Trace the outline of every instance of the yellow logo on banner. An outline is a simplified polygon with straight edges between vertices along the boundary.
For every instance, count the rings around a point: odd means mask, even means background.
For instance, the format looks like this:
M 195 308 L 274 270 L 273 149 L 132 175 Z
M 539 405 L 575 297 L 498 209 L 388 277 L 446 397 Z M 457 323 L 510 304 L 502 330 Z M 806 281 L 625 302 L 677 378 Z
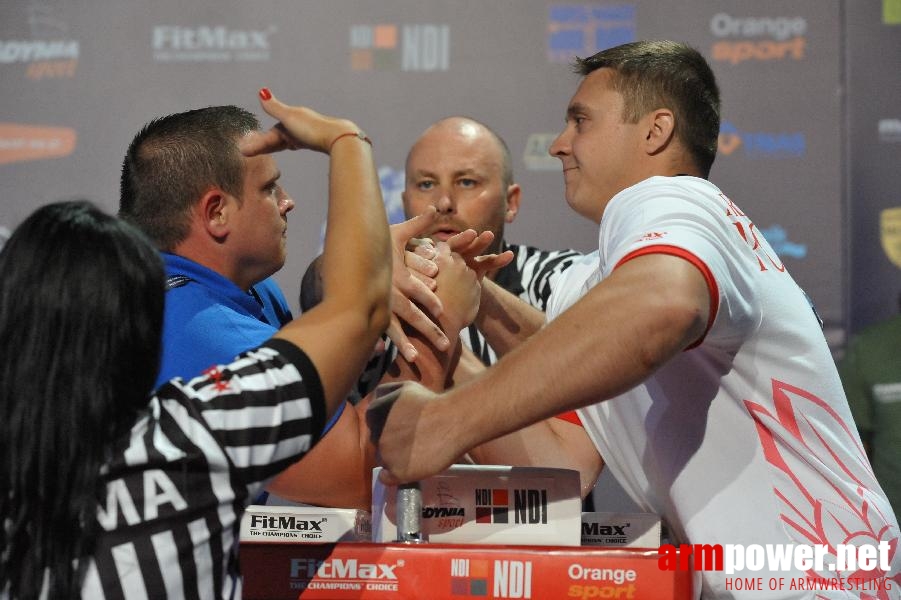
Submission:
M 896 207 L 883 210 L 880 216 L 881 242 L 883 248 L 888 258 L 897 266 L 901 269 L 901 207 Z
M 901 0 L 883 0 L 883 23 L 887 25 L 894 25 L 901 24 Z

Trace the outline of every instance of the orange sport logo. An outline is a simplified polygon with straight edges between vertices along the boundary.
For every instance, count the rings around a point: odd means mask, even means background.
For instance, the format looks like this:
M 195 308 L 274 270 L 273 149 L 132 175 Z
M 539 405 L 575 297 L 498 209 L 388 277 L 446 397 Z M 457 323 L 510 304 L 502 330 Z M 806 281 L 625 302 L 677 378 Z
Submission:
M 807 43 L 807 21 L 802 17 L 739 17 L 725 13 L 718 13 L 711 18 L 710 31 L 717 40 L 711 47 L 712 61 L 729 63 L 733 65 L 749 61 L 767 61 L 802 60 L 806 57 Z
M 56 158 L 67 156 L 73 152 L 76 145 L 77 134 L 74 129 L 66 127 L 35 126 L 9 123 L 0 123 L 0 164 Z

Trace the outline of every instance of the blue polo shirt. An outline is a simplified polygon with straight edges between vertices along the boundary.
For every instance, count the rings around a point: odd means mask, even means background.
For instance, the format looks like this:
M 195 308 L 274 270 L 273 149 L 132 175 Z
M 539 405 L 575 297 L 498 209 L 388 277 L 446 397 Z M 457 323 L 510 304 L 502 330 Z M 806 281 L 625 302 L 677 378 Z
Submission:
M 162 253 L 170 288 L 166 294 L 162 343 L 163 349 L 160 370 L 155 387 L 177 376 L 187 380 L 197 376 L 211 366 L 230 363 L 239 354 L 259 346 L 274 335 L 277 330 L 292 318 L 285 299 L 275 283 L 268 279 L 246 292 L 225 277 L 193 261 L 173 254 Z
M 241 353 L 258 347 L 268 340 L 285 324 L 293 319 L 285 297 L 273 279 L 267 278 L 246 292 L 224 276 L 187 258 L 164 252 L 162 256 L 169 286 L 165 299 L 161 365 L 154 389 L 176 376 L 188 381 L 212 366 L 230 363 Z M 335 424 L 346 406 L 346 402 L 341 404 L 323 430 L 323 435 Z

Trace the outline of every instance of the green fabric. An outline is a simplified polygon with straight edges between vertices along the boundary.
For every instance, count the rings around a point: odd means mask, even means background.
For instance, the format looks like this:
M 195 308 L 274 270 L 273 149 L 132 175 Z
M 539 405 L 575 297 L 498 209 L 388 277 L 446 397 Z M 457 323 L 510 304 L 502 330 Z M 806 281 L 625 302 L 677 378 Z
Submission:
M 876 476 L 887 495 L 897 515 L 901 509 L 901 315 L 890 320 L 870 327 L 851 340 L 846 354 L 838 366 L 844 388 L 858 428 L 864 441 L 869 444 L 871 462 Z

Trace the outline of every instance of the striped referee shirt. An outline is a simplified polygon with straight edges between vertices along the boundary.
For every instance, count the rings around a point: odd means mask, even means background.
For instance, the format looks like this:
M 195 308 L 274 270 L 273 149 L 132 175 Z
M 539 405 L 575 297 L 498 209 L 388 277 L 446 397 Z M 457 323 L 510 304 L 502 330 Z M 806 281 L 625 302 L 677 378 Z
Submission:
M 561 273 L 571 265 L 573 261 L 582 256 L 578 251 L 570 250 L 548 251 L 529 246 L 504 243 L 502 251 L 511 250 L 514 254 L 514 259 L 497 273 L 494 281 L 500 286 L 541 311 L 545 311 L 552 289 Z M 488 344 L 483 335 L 473 324 L 461 333 L 461 340 L 488 366 L 497 361 L 496 351 Z
M 107 495 L 98 508 L 99 533 L 95 552 L 88 565 L 82 589 L 82 598 L 132 600 L 163 598 L 241 598 L 237 557 L 239 522 L 248 501 L 257 495 L 267 481 L 305 454 L 319 438 L 325 422 L 325 403 L 321 383 L 312 362 L 298 347 L 276 338 L 257 349 L 244 353 L 229 365 L 211 369 L 187 383 L 176 379 L 160 387 L 132 428 L 128 437 L 115 445 L 103 472 Z

